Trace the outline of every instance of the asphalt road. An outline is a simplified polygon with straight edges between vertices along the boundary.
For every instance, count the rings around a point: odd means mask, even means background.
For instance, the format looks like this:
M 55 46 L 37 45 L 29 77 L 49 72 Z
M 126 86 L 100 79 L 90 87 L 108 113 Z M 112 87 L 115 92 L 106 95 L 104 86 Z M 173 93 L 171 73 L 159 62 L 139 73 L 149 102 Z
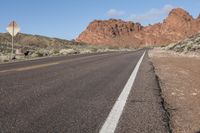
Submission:
M 55 133 L 94 133 L 99 132 L 106 119 L 130 76 L 138 61 L 144 52 L 144 50 L 133 52 L 122 52 L 114 53 L 94 54 L 47 58 L 45 59 L 5 64 L 0 64 L 0 132 L 3 133 Z M 144 83 L 148 86 L 143 86 L 140 84 L 136 84 L 131 93 L 123 114 L 118 125 L 116 132 L 168 132 L 165 120 L 165 114 L 162 108 L 159 94 L 159 89 L 154 78 L 148 77 L 148 75 L 154 77 L 154 75 L 142 74 L 142 72 L 149 71 L 153 71 L 152 69 L 148 70 L 146 63 L 142 63 L 142 66 L 139 72 L 140 76 L 137 79 L 137 83 Z M 132 97 L 141 97 L 148 97 L 148 102 L 141 102 L 140 106 L 131 104 Z M 151 88 L 146 92 L 145 88 L 149 86 L 150 83 Z M 129 105 L 133 106 L 136 110 L 130 109 Z M 136 109 L 144 110 L 141 112 L 150 112 L 148 113 L 142 113 Z M 146 54 L 144 62 L 148 60 Z M 141 104 L 145 104 L 144 108 Z M 147 116 L 151 114 L 151 118 Z M 142 92 L 136 92 L 141 90 Z M 146 77 L 140 75 L 145 75 Z

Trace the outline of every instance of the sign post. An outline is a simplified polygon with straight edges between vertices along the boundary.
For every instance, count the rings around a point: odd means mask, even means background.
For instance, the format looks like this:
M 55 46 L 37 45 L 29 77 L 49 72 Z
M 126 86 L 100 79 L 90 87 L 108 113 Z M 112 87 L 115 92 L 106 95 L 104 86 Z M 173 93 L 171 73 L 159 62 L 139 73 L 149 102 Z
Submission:
M 12 21 L 8 26 L 7 28 L 6 28 L 8 32 L 12 37 L 12 44 L 11 57 L 11 61 L 13 59 L 14 47 L 14 36 L 16 36 L 19 31 L 20 33 L 20 28 L 15 21 Z

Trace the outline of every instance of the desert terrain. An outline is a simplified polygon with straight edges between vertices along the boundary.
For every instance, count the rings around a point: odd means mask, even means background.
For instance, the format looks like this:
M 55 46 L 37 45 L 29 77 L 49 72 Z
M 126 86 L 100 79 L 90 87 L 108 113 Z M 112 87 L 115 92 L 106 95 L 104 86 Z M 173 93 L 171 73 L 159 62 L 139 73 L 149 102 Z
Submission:
M 174 45 L 169 46 L 162 48 L 155 48 L 148 53 L 154 66 L 156 75 L 158 76 L 159 81 L 162 92 L 162 95 L 165 101 L 165 106 L 170 115 L 169 114 L 170 122 L 170 127 L 174 133 L 194 133 L 199 131 L 200 127 L 199 128 L 200 123 L 199 119 L 200 119 L 200 90 L 200 82 L 199 84 L 200 78 L 200 54 L 199 50 L 200 46 L 199 42 L 200 38 L 198 34 L 190 38 L 184 40 Z
M 194 17 L 187 11 L 182 8 L 175 8 L 168 12 L 167 16 L 163 21 L 145 26 L 137 22 L 129 21 L 120 19 L 94 20 L 74 40 L 68 40 L 37 35 L 18 33 L 14 38 L 14 58 L 11 58 L 12 45 L 11 36 L 7 33 L 0 33 L 0 132 L 4 133 L 49 132 L 90 133 L 164 133 L 200 133 L 200 23 L 200 16 Z
M 156 49 L 158 50 L 153 50 L 149 52 L 149 56 L 150 56 L 152 61 L 155 68 L 156 73 L 159 78 L 159 82 L 162 90 L 162 95 L 165 100 L 165 106 L 168 111 L 170 115 L 170 125 L 174 133 L 194 133 L 199 131 L 200 119 L 200 83 L 199 85 L 200 77 L 200 57 L 194 57 L 183 55 L 175 54 L 175 53 Z
M 89 24 L 85 31 L 82 32 L 76 40 L 78 42 L 83 42 L 91 44 L 99 44 L 114 45 L 128 47 L 132 46 L 137 48 L 140 47 L 160 46 L 164 46 L 168 45 L 172 43 L 176 43 L 191 36 L 195 35 L 199 32 L 200 28 L 200 19 L 199 17 L 195 18 L 192 16 L 185 10 L 181 8 L 176 8 L 172 10 L 171 10 L 167 17 L 163 21 L 163 22 L 158 23 L 147 26 L 143 26 L 139 23 L 135 23 L 131 21 L 126 21 L 114 19 L 106 20 L 95 20 Z

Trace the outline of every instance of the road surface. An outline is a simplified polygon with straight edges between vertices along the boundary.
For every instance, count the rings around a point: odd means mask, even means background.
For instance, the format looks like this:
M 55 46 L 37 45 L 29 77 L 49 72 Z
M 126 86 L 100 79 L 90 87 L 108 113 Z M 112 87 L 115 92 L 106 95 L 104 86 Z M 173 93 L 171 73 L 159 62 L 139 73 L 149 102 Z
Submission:
M 145 50 L 140 50 L 135 52 L 121 52 L 97 54 L 79 55 L 60 57 L 55 57 L 37 60 L 3 64 L 0 65 L 0 132 L 3 133 L 73 133 L 98 133 L 106 121 L 116 101 L 121 93 L 136 65 L 143 54 Z M 165 112 L 162 106 L 162 100 L 159 94 L 159 87 L 156 81 L 152 66 L 148 60 L 148 56 L 146 53 L 140 67 L 139 71 L 128 98 L 115 130 L 116 133 L 151 132 L 169 132 Z

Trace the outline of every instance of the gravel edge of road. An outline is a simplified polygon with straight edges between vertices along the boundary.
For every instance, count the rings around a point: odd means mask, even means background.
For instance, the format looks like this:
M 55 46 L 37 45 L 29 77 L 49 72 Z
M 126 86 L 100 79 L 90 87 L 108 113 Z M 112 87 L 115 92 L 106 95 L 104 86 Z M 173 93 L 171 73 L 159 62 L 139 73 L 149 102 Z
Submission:
M 150 133 L 148 132 L 168 133 L 172 133 L 172 131 L 169 125 L 169 116 L 165 108 L 164 103 L 165 103 L 161 94 L 161 89 L 154 70 L 154 67 L 147 52 L 141 65 L 140 72 L 137 76 L 135 84 L 134 84 L 132 89 L 133 89 L 130 94 L 125 108 L 118 124 L 118 126 L 116 130 L 116 133 L 120 133 L 145 132 Z M 143 81 L 144 79 L 144 82 L 140 82 Z M 148 109 L 153 109 L 151 110 Z
M 199 90 L 199 74 L 198 76 L 199 68 L 199 60 L 200 58 L 197 56 L 191 56 L 187 54 L 182 54 L 174 52 L 171 52 L 167 50 L 154 49 L 149 52 L 149 53 L 151 60 L 155 66 L 155 70 L 159 80 L 162 91 L 163 96 L 166 102 L 165 105 L 170 115 L 169 117 L 170 119 L 170 125 L 173 133 L 177 132 L 200 133 L 199 122 L 199 104 L 198 100 L 199 94 L 198 96 Z
M 155 74 L 157 85 L 159 89 L 159 95 L 161 99 L 161 103 L 162 107 L 165 112 L 165 117 L 166 115 L 165 120 L 167 124 L 167 128 L 169 132 L 169 133 L 173 133 L 171 119 L 170 108 L 169 108 L 167 103 L 163 95 L 162 88 L 162 82 L 159 77 L 157 73 L 156 72 L 155 67 L 152 61 L 148 55 L 148 57 L 149 61 L 152 66 L 153 70 L 153 71 Z

